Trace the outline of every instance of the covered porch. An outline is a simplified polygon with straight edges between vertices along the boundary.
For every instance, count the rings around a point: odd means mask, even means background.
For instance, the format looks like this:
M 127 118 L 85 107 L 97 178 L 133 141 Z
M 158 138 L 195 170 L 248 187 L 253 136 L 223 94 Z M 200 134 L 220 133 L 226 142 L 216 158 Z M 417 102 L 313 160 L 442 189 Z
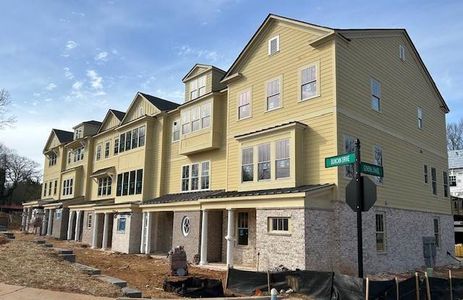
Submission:
M 42 234 L 43 225 L 42 221 L 44 218 L 44 213 L 43 206 L 44 200 L 38 199 L 40 200 L 36 200 L 23 203 L 23 210 L 21 222 L 21 231 L 38 234 L 38 235 Z

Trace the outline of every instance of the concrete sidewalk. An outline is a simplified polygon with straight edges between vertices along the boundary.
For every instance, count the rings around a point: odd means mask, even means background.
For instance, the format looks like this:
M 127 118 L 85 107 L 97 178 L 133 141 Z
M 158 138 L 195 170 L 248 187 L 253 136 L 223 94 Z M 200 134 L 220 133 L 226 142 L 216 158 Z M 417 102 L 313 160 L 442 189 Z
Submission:
M 99 297 L 88 295 L 53 291 L 27 287 L 11 285 L 0 283 L 0 300 L 33 300 L 37 299 L 56 300 L 64 300 L 62 299 L 71 300 L 109 300 L 114 298 Z

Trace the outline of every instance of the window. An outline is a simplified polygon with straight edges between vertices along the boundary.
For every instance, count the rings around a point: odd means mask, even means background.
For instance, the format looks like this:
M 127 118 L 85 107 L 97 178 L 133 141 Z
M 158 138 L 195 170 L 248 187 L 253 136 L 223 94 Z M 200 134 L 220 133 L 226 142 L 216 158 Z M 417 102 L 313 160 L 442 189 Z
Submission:
M 201 127 L 204 128 L 209 128 L 210 126 L 210 113 L 211 107 L 210 103 L 206 103 L 206 104 L 201 105 Z
M 182 134 L 186 134 L 190 133 L 191 129 L 190 116 L 190 111 L 188 110 L 184 112 L 183 112 L 181 117 L 182 121 Z
M 353 137 L 346 135 L 343 136 L 344 149 L 344 153 L 350 153 L 355 151 L 355 140 Z M 353 178 L 354 176 L 354 168 L 352 164 L 344 166 L 344 176 L 348 178 Z
M 124 196 L 128 195 L 129 178 L 129 172 L 127 172 L 123 174 L 122 191 L 122 195 Z
M 43 196 L 45 197 L 47 194 L 47 183 L 46 182 L 44 183 Z
M 432 191 L 434 195 L 437 195 L 437 183 L 436 174 L 436 170 L 435 168 L 431 168 L 431 172 L 432 186 Z
M 49 184 L 48 195 L 51 196 L 52 192 L 52 183 L 54 182 L 49 182 Z
M 289 140 L 281 140 L 283 141 L 278 141 L 275 143 L 276 153 L 275 168 L 276 174 L 276 178 L 285 178 L 290 176 L 290 161 L 289 144 Z
M 143 177 L 143 169 L 135 170 L 118 174 L 117 181 L 116 196 L 121 196 L 141 194 L 142 193 Z M 108 196 L 111 191 L 111 187 L 109 187 L 109 192 L 107 191 Z
M 443 183 L 444 193 L 444 197 L 448 197 L 449 191 L 448 177 L 448 173 L 444 171 L 443 174 Z
M 206 86 L 206 76 L 204 75 L 190 82 L 190 100 L 197 98 L 205 94 Z
M 383 166 L 383 160 L 382 147 L 378 145 L 375 145 L 374 148 L 374 164 L 381 166 Z M 375 182 L 378 184 L 382 184 L 383 182 L 383 177 L 375 177 Z
M 254 170 L 253 163 L 253 148 L 245 148 L 247 149 L 242 149 L 242 176 L 242 182 L 253 181 L 253 174 Z
M 238 119 L 242 119 L 247 118 L 251 116 L 251 103 L 250 105 L 251 97 L 251 91 L 249 90 L 244 92 L 240 93 L 239 97 L 238 106 Z
M 129 195 L 133 195 L 135 192 L 135 179 L 136 171 L 130 171 L 129 174 L 129 188 L 128 193 Z
M 125 150 L 127 151 L 132 149 L 131 144 L 131 136 L 132 132 L 130 131 L 129 131 L 125 133 Z
M 272 55 L 278 52 L 279 52 L 279 36 L 276 36 L 272 38 L 268 41 L 268 55 Z
M 434 218 L 433 221 L 433 227 L 434 235 L 435 239 L 436 247 L 439 247 L 440 245 L 440 223 L 438 218 Z
M 450 175 L 449 178 L 449 186 L 454 186 L 452 187 L 456 186 L 456 176 L 454 175 Z
M 138 128 L 132 130 L 132 149 L 137 148 L 138 146 Z
M 422 108 L 418 107 L 417 110 L 417 116 L 418 128 L 421 129 L 423 128 L 423 115 Z
M 126 227 L 126 217 L 120 217 L 119 219 L 118 217 L 117 224 L 117 232 L 120 233 L 125 233 Z
M 76 149 L 73 152 L 74 157 L 73 161 L 76 162 L 83 160 L 84 156 L 84 148 L 82 147 L 80 147 Z M 68 157 L 68 161 L 70 164 L 70 161 Z
M 136 182 L 136 186 L 135 193 L 137 194 L 141 194 L 142 192 L 143 174 L 143 169 L 139 169 L 137 172 Z
M 72 155 L 72 151 L 68 151 L 68 155 L 67 162 L 69 165 L 71 163 Z
M 121 153 L 125 151 L 125 134 L 121 134 L 120 137 L 119 141 L 120 145 L 119 148 L 119 152 Z
M 92 213 L 88 213 L 87 216 L 87 227 L 88 229 L 92 228 L 92 215 L 93 217 Z
M 105 143 L 105 158 L 108 158 L 110 154 L 110 143 L 109 141 Z
M 173 122 L 172 129 L 172 141 L 174 142 L 179 140 L 180 138 L 180 128 L 179 119 L 177 119 Z
M 270 156 L 270 144 L 263 144 L 258 146 L 258 180 L 263 180 L 270 179 L 271 175 Z
M 62 216 L 62 209 L 56 209 L 55 214 L 55 216 L 56 220 L 61 220 Z
M 191 190 L 198 190 L 199 188 L 199 164 L 192 164 L 191 167 Z
M 55 180 L 54 185 L 54 190 L 53 194 L 56 195 L 57 193 L 57 188 L 58 182 L 59 181 Z
M 185 237 L 189 235 L 191 228 L 190 220 L 189 217 L 185 216 L 182 219 L 181 224 L 181 228 L 183 236 L 185 236 Z
M 189 166 L 183 166 L 182 169 L 182 191 L 188 191 L 189 189 Z
M 71 178 L 63 181 L 63 190 L 62 194 L 63 196 L 70 195 L 73 193 L 73 179 Z
M 300 86 L 301 84 L 300 90 L 301 94 L 300 95 L 300 99 L 301 101 L 309 99 L 318 96 L 317 79 L 317 65 L 313 64 L 313 65 L 301 70 L 301 81 Z
M 268 220 L 268 231 L 272 233 L 272 232 L 277 233 L 289 233 L 289 218 L 287 217 L 269 217 Z
M 206 190 L 209 189 L 209 162 L 207 161 L 201 163 L 201 188 L 202 190 Z
M 80 129 L 76 129 L 74 133 L 74 139 L 78 139 L 82 137 L 83 137 L 83 132 L 82 128 L 78 128 Z
M 116 192 L 116 196 L 121 196 L 122 194 L 122 186 L 123 176 L 122 174 L 118 174 L 117 179 L 117 185 Z
M 189 109 L 186 109 L 181 112 L 182 128 L 182 134 L 187 134 L 191 132 L 197 131 L 201 129 L 210 127 L 211 102 L 207 102 L 199 106 L 199 105 Z
M 104 177 L 102 178 L 98 178 L 98 191 L 97 195 L 100 196 L 104 196 L 111 195 L 112 180 L 111 177 Z
M 376 216 L 376 248 L 377 252 L 385 252 L 386 250 L 386 239 L 385 218 L 385 214 L 383 213 L 377 213 Z
M 116 138 L 114 141 L 114 155 L 117 155 L 119 152 L 119 138 Z
M 376 111 L 381 111 L 381 86 L 380 82 L 374 79 L 371 79 L 371 108 Z
M 428 166 L 426 165 L 424 165 L 424 182 L 427 183 L 428 183 Z
M 399 45 L 399 58 L 403 61 L 405 61 L 405 49 L 404 45 Z
M 238 245 L 248 245 L 248 230 L 249 232 L 248 225 L 248 213 L 246 212 L 239 212 L 238 215 Z
M 49 156 L 48 159 L 49 163 L 49 167 L 50 166 L 56 165 L 57 157 L 56 153 L 52 152 Z
M 267 111 L 273 110 L 281 107 L 280 94 L 280 79 L 273 79 L 275 80 L 268 81 L 267 84 Z
M 123 133 L 119 136 L 119 140 L 115 140 L 119 143 L 119 147 L 118 151 L 119 153 L 140 147 L 144 146 L 145 142 L 145 128 L 143 125 L 142 127 L 136 128 Z M 115 147 L 115 154 L 116 152 L 116 145 Z
M 96 159 L 97 161 L 101 159 L 101 145 L 98 145 L 96 151 Z
M 196 131 L 200 129 L 201 129 L 200 111 L 200 107 L 199 106 L 192 109 L 191 110 L 191 128 L 192 132 Z
M 145 145 L 145 127 L 143 126 L 139 128 L 138 129 L 138 146 L 141 147 Z

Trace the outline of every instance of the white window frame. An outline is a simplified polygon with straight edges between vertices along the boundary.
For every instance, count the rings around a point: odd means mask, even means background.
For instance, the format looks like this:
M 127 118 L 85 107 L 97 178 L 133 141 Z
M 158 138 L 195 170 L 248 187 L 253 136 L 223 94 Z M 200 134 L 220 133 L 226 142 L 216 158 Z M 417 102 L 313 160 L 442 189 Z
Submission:
M 281 76 L 277 76 L 279 77 L 276 77 L 266 81 L 265 86 L 265 102 L 264 100 L 265 106 L 265 111 L 268 112 L 279 109 L 283 107 L 283 100 L 282 85 L 283 77 Z M 279 84 L 279 86 L 278 90 L 280 92 L 272 95 L 269 95 L 268 90 L 268 86 L 271 82 L 275 81 L 278 80 Z M 269 109 L 269 98 L 275 96 L 279 94 L 279 106 Z
M 238 120 L 242 120 L 247 119 L 252 117 L 252 90 L 250 89 L 246 89 L 238 94 L 237 105 L 237 118 Z M 249 115 L 247 116 L 241 117 L 241 108 L 248 106 Z M 246 103 L 242 104 L 241 101 L 242 96 L 246 94 L 248 94 L 248 103 Z
M 172 124 L 172 142 L 178 142 L 180 140 L 181 134 L 181 129 L 180 118 L 178 118 L 174 120 Z M 176 139 L 176 133 L 178 133 L 178 137 Z
M 386 218 L 386 214 L 383 212 L 376 212 L 375 215 L 375 241 L 376 251 L 379 253 L 383 253 L 387 252 L 387 235 Z M 379 233 L 383 235 L 383 249 L 378 249 L 377 237 Z M 377 218 L 380 214 L 382 217 L 382 230 L 378 230 L 378 222 Z
M 399 58 L 403 61 L 405 61 L 406 60 L 405 47 L 403 44 L 400 44 L 399 47 Z
M 124 215 L 125 216 L 120 216 L 117 218 L 116 227 L 117 233 L 124 234 L 125 234 L 127 227 L 126 229 L 127 225 L 127 219 L 128 217 Z M 120 229 L 120 223 L 123 218 L 125 220 L 124 225 L 124 230 Z
M 255 170 L 254 166 L 255 164 L 254 159 L 254 155 L 255 151 L 254 146 L 249 146 L 251 147 L 245 147 L 241 148 L 241 158 L 240 177 L 241 183 L 249 183 L 254 182 L 256 177 L 255 174 Z M 252 180 L 243 181 L 243 167 L 245 167 L 246 166 L 251 166 L 252 168 Z M 246 150 L 251 150 L 251 162 L 249 163 L 244 164 L 243 157 L 243 152 Z
M 302 67 L 298 70 L 299 82 L 299 89 L 298 93 L 299 97 L 299 101 L 301 102 L 312 99 L 318 97 L 320 97 L 320 63 L 317 61 Z M 315 82 L 316 89 L 316 93 L 314 95 L 304 98 L 303 99 L 302 86 L 304 85 L 312 83 L 313 82 Z M 302 72 L 307 69 L 311 68 L 314 67 L 315 69 L 315 80 L 310 81 L 306 83 L 302 83 Z
M 182 165 L 180 168 L 180 192 L 184 193 L 189 192 L 211 190 L 211 162 L 209 159 L 204 161 L 200 161 L 189 164 Z M 192 171 L 193 165 L 198 165 L 198 177 L 192 177 Z M 198 189 L 192 189 L 192 185 L 193 179 L 198 178 Z M 208 189 L 203 189 L 202 187 L 204 178 L 208 178 Z M 208 168 L 207 177 L 203 172 L 203 168 L 204 164 L 208 164 Z M 188 189 L 183 190 L 183 181 L 188 179 Z M 188 173 L 186 177 L 183 177 L 183 169 L 188 166 Z
M 186 109 L 181 112 L 181 135 L 187 135 L 201 130 L 206 129 L 211 127 L 211 122 L 213 117 L 212 114 L 213 107 L 211 101 L 207 101 L 207 102 L 193 106 L 193 107 Z M 193 124 L 196 122 L 199 126 L 195 129 L 193 128 Z M 205 119 L 208 119 L 207 126 L 205 124 Z
M 380 81 L 374 78 L 370 78 L 370 105 L 371 109 L 377 112 L 382 112 L 382 85 Z M 374 84 L 377 83 L 378 83 L 379 87 L 379 95 L 376 95 L 374 91 Z M 378 103 L 378 109 L 376 109 L 373 105 L 373 100 L 376 100 Z
M 275 141 L 274 145 L 275 149 L 275 179 L 286 179 L 291 177 L 291 158 L 290 160 L 291 154 L 291 150 L 290 139 L 289 138 Z M 278 162 L 282 161 L 286 161 L 287 160 L 288 162 L 288 176 L 280 177 L 278 177 Z M 287 156 L 284 156 L 278 157 L 278 144 L 283 142 L 287 143 L 288 151 Z
M 96 161 L 97 161 L 101 160 L 101 156 L 102 146 L 101 144 L 98 144 L 96 149 L 96 153 L 95 155 Z
M 433 234 L 435 238 L 436 246 L 438 248 L 440 248 L 441 244 L 441 229 L 440 218 L 438 217 L 434 217 L 433 220 L 433 225 L 432 223 L 433 229 Z M 437 232 L 435 226 L 436 222 L 437 220 Z
M 419 124 L 417 124 L 419 129 L 423 129 L 423 111 L 421 107 L 418 107 L 417 110 L 417 123 Z
M 88 229 L 92 228 L 93 218 L 93 213 L 89 212 L 87 215 L 87 227 L 86 225 L 87 229 Z
M 106 141 L 105 144 L 104 158 L 106 159 L 110 157 L 111 144 L 110 141 Z
M 269 143 L 265 143 L 257 145 L 257 181 L 265 181 L 272 180 L 272 149 L 270 141 Z M 269 178 L 264 178 L 260 179 L 259 172 L 259 166 L 262 164 L 268 164 L 270 170 L 269 171 L 270 173 Z M 259 148 L 264 146 L 267 147 L 269 152 L 268 155 L 269 160 L 262 160 L 261 162 L 259 155 Z
M 276 35 L 268 40 L 268 55 L 271 56 L 276 54 L 279 53 L 280 49 L 280 44 L 279 35 Z M 272 52 L 271 45 L 273 40 L 276 40 L 276 48 L 275 52 Z
M 189 84 L 189 99 L 192 100 L 198 98 L 202 96 L 206 93 L 207 78 L 206 74 L 193 79 Z
M 291 217 L 285 216 L 271 216 L 273 217 L 268 217 L 268 233 L 273 234 L 282 234 L 289 235 L 291 232 Z M 276 221 L 277 228 L 274 228 L 274 221 Z M 285 231 L 285 219 L 287 223 L 286 225 L 287 229 Z

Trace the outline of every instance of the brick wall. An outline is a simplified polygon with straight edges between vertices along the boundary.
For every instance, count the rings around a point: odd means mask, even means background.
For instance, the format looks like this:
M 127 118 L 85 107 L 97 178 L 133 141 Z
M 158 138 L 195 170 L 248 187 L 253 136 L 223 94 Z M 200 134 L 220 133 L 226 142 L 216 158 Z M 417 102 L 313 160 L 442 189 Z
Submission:
M 173 223 L 173 232 L 172 247 L 183 246 L 186 252 L 187 256 L 187 260 L 191 262 L 196 254 L 199 254 L 200 241 L 201 211 L 180 211 L 174 212 Z M 185 216 L 189 217 L 190 221 L 190 231 L 188 235 L 184 236 L 182 232 L 182 220 Z

